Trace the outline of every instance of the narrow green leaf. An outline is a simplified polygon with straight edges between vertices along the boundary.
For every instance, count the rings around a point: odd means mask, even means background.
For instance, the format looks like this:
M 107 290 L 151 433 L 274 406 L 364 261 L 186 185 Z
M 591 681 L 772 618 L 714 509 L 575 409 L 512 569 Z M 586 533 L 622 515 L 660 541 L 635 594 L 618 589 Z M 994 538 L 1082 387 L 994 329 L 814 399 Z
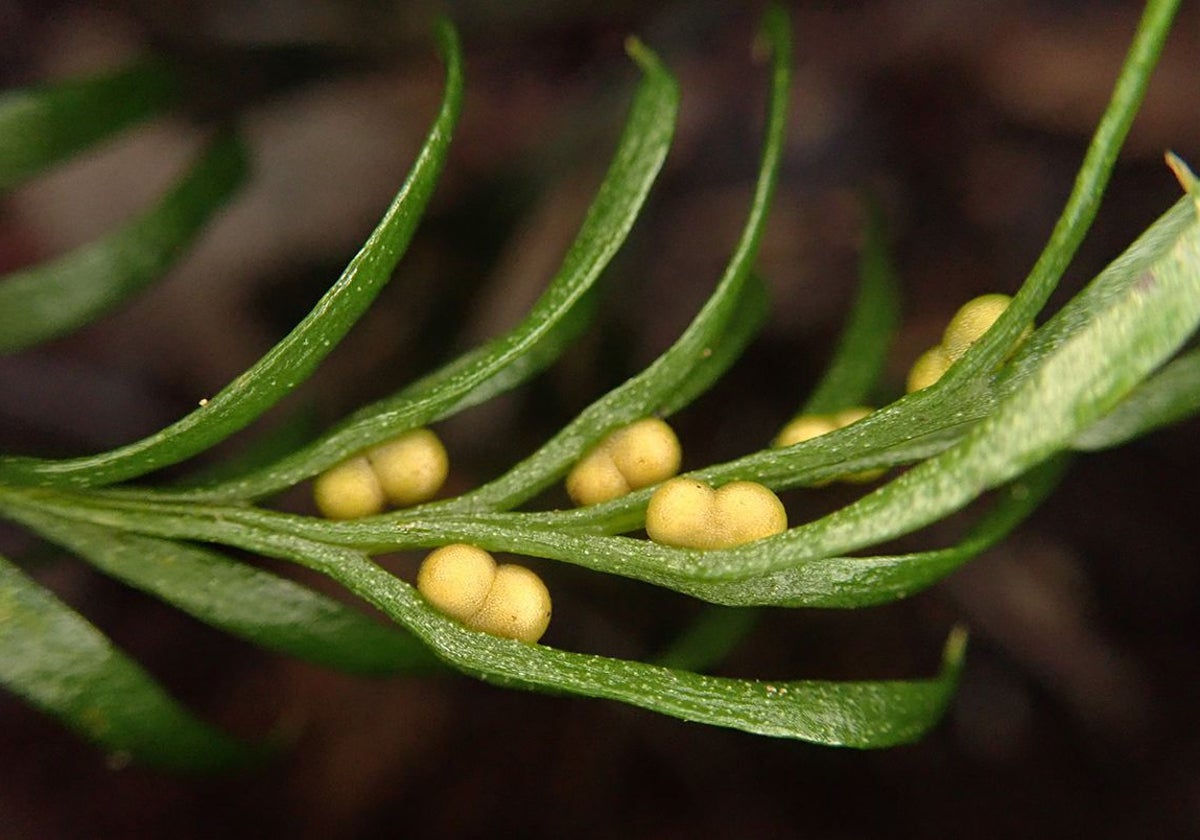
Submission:
M 1145 266 L 1146 254 L 1168 250 L 1195 223 L 1196 215 L 1190 200 L 1183 198 L 1162 215 L 1099 275 L 1031 335 L 1015 352 L 1013 358 L 997 375 L 995 390 L 997 394 L 1008 394 L 1037 371 L 1045 360 L 1062 344 L 1085 329 L 1094 318 L 1117 300 L 1129 294 L 1131 288 L 1139 279 L 1139 267 Z
M 899 323 L 899 298 L 881 210 L 875 201 L 866 199 L 867 222 L 859 264 L 859 287 L 849 318 L 840 338 L 832 360 L 800 414 L 827 414 L 866 402 L 885 367 L 892 337 Z
M 735 606 L 755 605 L 854 608 L 890 602 L 920 592 L 1003 539 L 1041 504 L 1058 482 L 1067 465 L 1064 459 L 1052 459 L 1001 490 L 993 505 L 961 542 L 949 548 L 892 556 L 814 558 L 781 570 L 730 581 L 699 581 L 694 574 L 673 572 L 665 567 L 684 555 L 702 562 L 703 553 L 682 551 L 639 539 L 572 534 L 522 525 L 527 515 L 486 515 L 457 519 L 439 519 L 403 526 L 400 533 L 364 523 L 337 525 L 335 534 L 310 519 L 271 513 L 258 514 L 234 509 L 204 509 L 190 516 L 180 508 L 154 516 L 152 507 L 123 513 L 74 510 L 74 516 L 101 516 L 105 521 L 135 528 L 160 528 L 169 535 L 211 540 L 220 532 L 197 521 L 219 520 L 255 528 L 265 528 L 372 550 L 427 548 L 454 542 L 468 542 L 492 550 L 559 560 L 603 572 L 628 576 L 673 589 L 713 603 Z
M 887 603 L 908 597 L 927 588 L 1004 539 L 1033 512 L 1057 485 L 1067 465 L 1066 459 L 1056 459 L 1036 467 L 1023 477 L 1001 489 L 992 507 L 959 543 L 947 548 L 894 556 L 834 557 L 817 558 L 783 570 L 737 581 L 709 583 L 685 583 L 680 590 L 711 602 L 738 605 L 751 604 L 792 607 L 857 608 Z
M 167 109 L 178 97 L 178 81 L 162 64 L 147 62 L 111 74 L 22 90 L 11 90 L 0 94 L 0 190 L 4 190 L 136 123 Z
M 625 240 L 659 172 L 673 136 L 679 100 L 678 85 L 650 50 L 639 46 L 632 52 L 644 73 L 613 160 L 582 225 L 555 278 L 519 325 L 508 333 L 467 354 L 391 396 L 361 409 L 323 437 L 262 470 L 220 484 L 173 493 L 168 497 L 212 501 L 225 501 L 257 498 L 294 485 L 362 449 L 413 428 L 427 424 L 484 401 L 520 383 L 555 359 L 576 337 L 586 322 L 592 303 L 589 292 Z
M 761 326 L 767 311 L 766 291 L 760 279 L 751 273 L 777 178 L 782 151 L 791 74 L 791 48 L 787 22 L 780 15 L 771 14 L 765 27 L 772 49 L 772 73 L 765 144 L 758 179 L 747 222 L 724 273 L 715 290 L 680 338 L 646 369 L 593 403 L 543 446 L 499 478 L 457 498 L 390 514 L 388 522 L 398 523 L 469 511 L 507 509 L 525 502 L 563 475 L 589 447 L 615 428 L 651 414 L 670 415 L 702 393 L 732 364 Z
M 245 151 L 235 135 L 224 134 L 217 138 L 181 181 L 150 210 L 121 229 L 60 258 L 0 278 L 0 352 L 12 352 L 66 333 L 99 317 L 158 278 L 166 271 L 243 181 L 246 171 Z
M 337 523 L 244 508 L 213 508 L 132 500 L 99 502 L 83 494 L 40 488 L 0 489 L 0 504 L 11 514 L 28 507 L 71 519 L 177 538 L 215 540 L 259 554 L 292 561 L 331 577 L 408 629 L 454 668 L 501 685 L 614 699 L 684 719 L 768 735 L 865 748 L 888 746 L 913 740 L 937 721 L 957 682 L 964 638 L 954 635 L 948 643 L 945 666 L 937 679 L 887 682 L 761 681 L 708 677 L 642 663 L 581 654 L 507 640 L 468 630 L 429 607 L 416 591 L 357 551 L 300 536 L 295 526 L 316 526 L 325 538 Z M 640 546 L 663 557 L 701 555 L 622 537 L 584 538 L 538 529 L 500 529 L 480 524 L 477 516 L 452 524 L 484 547 L 496 536 L 533 546 L 541 556 L 555 556 L 574 540 L 583 553 L 574 561 L 587 565 L 585 554 L 597 545 L 608 554 L 612 548 Z M 445 523 L 429 523 L 426 529 L 404 526 L 413 545 L 438 545 L 457 540 L 445 537 Z M 639 565 L 616 550 L 610 556 L 620 575 Z
M 1153 71 L 1179 5 L 1179 0 L 1148 0 L 1122 67 L 1109 103 L 1095 131 L 1069 197 L 1044 249 L 1012 303 L 983 338 L 932 387 L 949 387 L 992 371 L 1015 345 L 1023 331 L 1045 304 L 1091 226 L 1124 140 L 1141 105 Z
M 253 751 L 193 716 L 176 702 L 152 678 L 112 645 L 105 635 L 6 560 L 0 557 L 0 668 L 0 684 L 110 753 L 145 764 L 176 770 L 209 771 L 242 764 L 253 758 Z
M 718 606 L 710 606 L 705 609 L 669 646 L 655 661 L 658 665 L 673 669 L 700 672 L 706 671 L 725 659 L 742 639 L 753 629 L 759 614 L 759 610 Z
M 1077 436 L 1072 442 L 1074 449 L 1090 451 L 1112 448 L 1153 431 L 1195 416 L 1200 410 L 1200 351 L 1192 351 L 1173 361 L 1137 388 L 1110 413 Z
M 431 548 L 455 542 L 467 542 L 489 550 L 557 560 L 670 588 L 711 602 L 733 606 L 763 605 L 853 608 L 889 602 L 919 592 L 999 541 L 1025 519 L 1053 489 L 1066 465 L 1062 459 L 1051 459 L 1000 491 L 998 499 L 962 542 L 949 548 L 896 556 L 865 557 L 815 556 L 776 566 L 780 558 L 772 549 L 783 537 L 724 551 L 707 552 L 673 548 L 641 539 L 570 532 L 546 526 L 547 517 L 522 513 L 476 513 L 455 518 L 437 517 L 395 525 L 378 516 L 344 523 L 241 507 L 217 507 L 129 500 L 98 500 L 85 495 L 45 490 L 0 491 L 0 505 L 13 519 L 23 519 L 25 507 L 45 511 L 60 517 L 174 539 L 244 542 L 265 531 L 376 553 L 405 549 Z M 741 558 L 744 567 L 759 564 L 765 571 L 710 573 L 715 562 L 731 562 Z
M 704 676 L 656 666 L 520 643 L 471 631 L 431 609 L 411 587 L 355 553 L 285 537 L 271 543 L 276 551 L 327 573 L 422 638 L 454 667 L 486 680 L 510 687 L 553 691 L 616 700 L 686 720 L 778 737 L 795 738 L 817 743 L 874 749 L 914 741 L 939 719 L 956 686 L 965 645 L 965 634 L 954 633 L 948 641 L 941 675 L 931 680 L 869 682 L 791 681 L 768 682 Z
M 461 105 L 463 84 L 460 50 L 456 33 L 447 22 L 440 23 L 437 36 L 447 63 L 447 83 L 443 103 L 413 168 L 381 222 L 335 284 L 287 337 L 202 407 L 155 434 L 121 448 L 91 456 L 62 460 L 10 457 L 0 458 L 0 480 L 24 484 L 103 485 L 144 474 L 195 455 L 250 423 L 306 379 L 369 306 L 386 281 L 409 242 L 438 177 Z
M 850 551 L 914 530 L 961 507 L 988 488 L 997 486 L 1068 446 L 1072 438 L 1107 413 L 1185 341 L 1200 320 L 1200 226 L 1190 205 L 1191 221 L 1175 240 L 1140 249 L 1106 270 L 1132 274 L 1126 293 L 1097 310 L 1092 320 L 1060 344 L 988 416 L 969 429 L 959 442 L 855 503 L 817 521 L 762 542 L 743 552 L 710 552 L 703 569 L 693 570 L 710 579 L 734 578 L 788 567 L 803 560 Z M 688 571 L 698 564 L 686 563 Z
M 43 536 L 80 556 L 104 573 L 155 596 L 206 623 L 269 649 L 340 670 L 365 674 L 384 674 L 427 669 L 437 661 L 411 636 L 380 625 L 360 613 L 299 584 L 205 548 L 62 519 L 26 509 L 13 516 Z

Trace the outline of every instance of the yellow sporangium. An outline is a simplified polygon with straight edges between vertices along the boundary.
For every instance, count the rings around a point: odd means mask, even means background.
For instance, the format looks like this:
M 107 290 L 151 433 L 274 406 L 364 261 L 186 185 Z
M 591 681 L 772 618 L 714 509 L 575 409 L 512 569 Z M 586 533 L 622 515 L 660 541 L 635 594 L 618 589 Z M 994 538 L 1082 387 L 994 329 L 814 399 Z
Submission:
M 821 436 L 838 428 L 832 417 L 828 415 L 802 414 L 789 421 L 774 439 L 773 446 L 779 448 L 786 447 Z
M 906 390 L 910 393 L 929 387 L 939 380 L 949 367 L 963 357 L 974 343 L 984 336 L 1011 304 L 1012 298 L 1006 294 L 994 293 L 977 297 L 964 304 L 953 316 L 946 327 L 941 344 L 929 349 L 916 360 L 907 377 Z M 1032 333 L 1033 327 L 1030 323 L 1014 343 L 1013 350 Z
M 678 478 L 666 482 L 655 491 L 648 504 L 645 529 L 652 540 L 666 545 L 707 550 L 734 547 L 783 532 L 787 527 L 786 509 L 776 495 L 762 484 L 746 481 L 732 482 L 716 490 L 704 483 L 694 479 Z
M 566 479 L 566 489 L 572 500 L 579 506 L 591 505 L 617 498 L 635 490 L 658 483 L 676 474 L 680 468 L 682 454 L 678 439 L 669 425 L 659 418 L 645 418 L 612 432 L 591 449 L 572 469 Z
M 938 344 L 924 352 L 915 362 L 907 375 L 906 386 L 906 393 L 912 393 L 930 387 L 940 379 L 950 367 L 951 361 L 947 356 L 942 345 Z
M 862 419 L 872 413 L 873 409 L 865 406 L 854 406 L 829 415 L 801 414 L 789 421 L 776 437 L 773 443 L 776 448 L 794 445 L 820 436 L 849 425 Z M 855 483 L 864 483 L 875 481 L 887 471 L 880 469 L 862 471 L 837 477 L 837 480 Z M 811 486 L 821 486 L 829 482 L 819 482 Z
M 969 301 L 960 308 L 951 319 L 945 329 L 941 346 L 951 363 L 961 358 L 973 344 L 983 336 L 1010 305 L 1012 298 L 1006 294 L 995 293 L 979 296 Z
M 405 506 L 429 500 L 438 492 L 447 477 L 449 466 L 446 450 L 435 434 L 427 429 L 417 429 L 405 433 L 390 441 L 380 444 L 333 467 L 318 476 L 314 482 L 314 500 L 321 514 L 330 519 L 351 519 L 380 513 L 386 505 Z
M 513 564 L 497 565 L 491 554 L 475 545 L 453 544 L 436 549 L 427 556 L 420 567 L 417 578 L 417 590 L 439 611 L 473 629 L 494 635 L 529 643 L 537 642 L 547 630 L 552 611 L 550 595 L 540 577 L 525 567 Z

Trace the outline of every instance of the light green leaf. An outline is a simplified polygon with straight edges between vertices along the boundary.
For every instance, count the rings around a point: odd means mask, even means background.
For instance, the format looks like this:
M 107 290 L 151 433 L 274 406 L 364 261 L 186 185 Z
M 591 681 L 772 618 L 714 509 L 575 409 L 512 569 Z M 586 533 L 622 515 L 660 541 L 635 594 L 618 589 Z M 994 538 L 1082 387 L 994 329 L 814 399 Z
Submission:
M 194 717 L 176 702 L 156 682 L 110 643 L 106 636 L 4 558 L 0 561 L 0 684 L 117 757 L 126 757 L 144 764 L 176 770 L 205 771 L 226 768 L 247 762 L 255 753 L 228 736 Z
M 20 350 L 88 324 L 163 275 L 244 180 L 246 165 L 244 148 L 235 136 L 225 133 L 216 139 L 183 179 L 150 210 L 121 229 L 58 259 L 0 277 L 0 353 Z
M 1091 451 L 1115 447 L 1150 432 L 1195 416 L 1200 410 L 1200 351 L 1191 351 L 1173 361 L 1137 388 L 1111 412 L 1096 423 L 1079 434 L 1071 443 L 1078 450 Z
M 930 389 L 953 388 L 961 383 L 992 371 L 1011 350 L 1028 324 L 1033 320 L 1053 291 L 1093 222 L 1122 145 L 1143 100 L 1151 76 L 1179 5 L 1179 0 L 1148 0 L 1122 67 L 1109 103 L 1098 125 L 1076 178 L 1072 191 L 1043 251 L 1009 307 L 979 342 Z

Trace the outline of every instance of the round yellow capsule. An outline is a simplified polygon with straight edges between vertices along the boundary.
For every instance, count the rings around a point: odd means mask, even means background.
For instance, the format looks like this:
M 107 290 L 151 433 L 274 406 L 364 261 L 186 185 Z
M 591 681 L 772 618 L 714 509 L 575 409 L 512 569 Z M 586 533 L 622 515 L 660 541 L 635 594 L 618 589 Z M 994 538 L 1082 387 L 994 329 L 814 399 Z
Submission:
M 680 467 L 682 455 L 678 439 L 669 425 L 659 418 L 645 418 L 611 433 L 590 450 L 575 466 L 567 476 L 565 489 L 577 505 L 591 505 L 617 498 L 632 491 L 658 483 L 676 474 Z
M 713 528 L 713 489 L 708 485 L 697 480 L 685 478 L 675 478 L 664 483 L 654 492 L 648 503 L 645 528 L 651 540 L 667 545 L 696 548 L 708 548 L 717 546 L 705 544 Z
M 947 356 L 942 345 L 936 345 L 928 350 L 919 357 L 913 365 L 908 374 L 906 384 L 906 393 L 912 393 L 929 387 L 938 381 L 950 367 L 951 361 Z
M 417 575 L 417 588 L 426 599 L 441 612 L 461 622 L 466 622 L 482 609 L 496 574 L 496 564 L 491 554 L 480 548 L 465 544 L 451 544 L 432 551 L 422 563 Z
M 977 297 L 969 301 L 960 308 L 951 319 L 944 332 L 942 343 L 943 351 L 951 363 L 962 357 L 972 345 L 984 335 L 1011 303 L 1012 298 L 1006 294 L 994 293 Z
M 365 453 L 389 502 L 396 506 L 407 506 L 430 500 L 444 484 L 449 470 L 448 456 L 442 442 L 431 430 L 422 428 L 410 431 L 390 441 L 372 448 Z
M 550 594 L 540 577 L 526 567 L 505 563 L 497 568 L 487 597 L 482 607 L 465 622 L 469 627 L 502 637 L 529 643 L 537 642 L 548 628 L 552 611 Z
M 740 481 L 721 486 L 714 495 L 716 512 L 715 521 L 720 547 L 731 547 L 759 540 L 785 531 L 787 527 L 787 514 L 782 502 L 770 489 L 756 482 Z
M 705 483 L 690 478 L 677 478 L 666 482 L 655 491 L 649 502 L 646 517 L 646 531 L 652 540 L 666 545 L 707 550 L 733 547 L 782 532 L 787 528 L 786 510 L 776 495 L 763 485 L 746 481 L 733 482 L 715 490 Z
M 350 519 L 381 513 L 387 503 L 399 506 L 415 504 L 432 498 L 446 480 L 449 465 L 445 448 L 435 434 L 427 429 L 417 429 L 405 433 L 390 441 L 380 444 L 329 469 L 314 479 L 314 501 L 322 515 L 332 519 Z
M 550 595 L 543 581 L 531 570 L 515 564 L 497 565 L 490 553 L 478 547 L 465 544 L 452 544 L 433 551 L 424 560 L 418 572 L 417 589 L 436 609 L 472 629 L 511 639 L 531 643 L 538 641 L 547 629 L 552 613 Z
M 322 515 L 331 519 L 350 519 L 377 514 L 383 510 L 386 501 L 383 489 L 365 456 L 358 456 L 334 466 L 316 478 L 313 490 L 315 503 Z
M 831 415 L 817 415 L 811 414 L 799 415 L 787 424 L 772 443 L 776 447 L 788 446 L 815 438 L 858 421 L 872 413 L 873 409 L 865 406 L 856 406 L 844 409 Z M 864 483 L 876 480 L 884 474 L 885 470 L 868 470 L 841 476 L 837 480 L 855 483 Z M 811 486 L 818 487 L 826 485 L 829 481 L 814 482 Z
M 866 406 L 854 406 L 842 410 L 835 413 L 831 419 L 838 429 L 848 426 L 861 420 L 873 413 L 874 409 Z
M 794 418 L 786 424 L 773 441 L 773 447 L 786 447 L 815 438 L 835 430 L 838 426 L 833 419 L 825 415 L 803 414 Z

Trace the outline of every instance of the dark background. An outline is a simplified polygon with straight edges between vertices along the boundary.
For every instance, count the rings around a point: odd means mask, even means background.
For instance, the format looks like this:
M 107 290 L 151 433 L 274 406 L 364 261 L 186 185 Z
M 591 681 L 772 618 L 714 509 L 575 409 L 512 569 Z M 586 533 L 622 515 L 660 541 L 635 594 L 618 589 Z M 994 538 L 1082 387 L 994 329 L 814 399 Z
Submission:
M 501 831 L 529 837 L 1186 837 L 1200 826 L 1196 434 L 1194 421 L 1079 462 L 1055 496 L 1014 536 L 931 590 L 897 605 L 855 612 L 768 611 L 719 672 L 757 678 L 906 678 L 931 673 L 950 625 L 965 620 L 974 632 L 962 687 L 944 722 L 920 744 L 875 754 L 831 749 L 696 726 L 607 702 L 509 692 L 458 677 L 364 681 L 257 651 L 56 555 L 15 529 L 0 529 L 0 547 L 91 619 L 205 718 L 248 737 L 280 732 L 295 743 L 278 762 L 247 778 L 191 779 L 107 765 L 104 756 L 8 696 L 0 698 L 0 838 L 477 836 Z M 213 393 L 280 338 L 339 273 L 400 183 L 438 102 L 443 77 L 428 40 L 430 5 L 377 3 L 0 3 L 0 80 L 5 88 L 119 65 L 137 53 L 160 52 L 183 63 L 194 86 L 194 114 L 155 122 L 0 199 L 0 271 L 45 258 L 96 236 L 147 203 L 175 176 L 216 118 L 238 113 L 255 155 L 255 179 L 187 259 L 150 293 L 75 335 L 0 361 L 0 448 L 59 455 L 98 451 L 150 433 Z M 717 3 L 475 3 L 447 5 L 464 36 L 468 81 L 465 111 L 435 201 L 392 285 L 315 378 L 261 426 L 268 431 L 297 416 L 315 430 L 514 323 L 553 272 L 606 166 L 637 76 L 621 45 L 636 32 L 675 70 L 685 94 L 676 142 L 641 222 L 609 273 L 599 323 L 556 367 L 515 393 L 438 426 L 453 455 L 452 493 L 486 481 L 671 343 L 714 285 L 743 222 L 759 152 L 766 74 L 750 50 L 760 8 Z M 760 261 L 776 302 L 771 324 L 724 382 L 676 419 L 690 468 L 760 448 L 797 407 L 824 365 L 853 291 L 861 186 L 874 188 L 887 208 L 906 311 L 880 398 L 896 396 L 907 368 L 964 300 L 983 291 L 1015 291 L 1051 230 L 1141 11 L 1137 2 L 962 2 L 870 0 L 793 7 L 797 64 L 785 167 Z M 1161 157 L 1166 147 L 1200 163 L 1200 13 L 1185 5 L 1092 234 L 1050 305 L 1055 309 L 1178 197 Z M 542 563 L 557 605 L 547 644 L 629 657 L 653 657 L 699 610 L 685 598 Z M 862 491 L 836 488 L 787 495 L 793 521 L 802 521 Z M 954 520 L 915 536 L 907 546 L 945 545 L 961 527 Z M 310 512 L 304 487 L 279 504 Z M 383 560 L 407 576 L 414 558 Z

